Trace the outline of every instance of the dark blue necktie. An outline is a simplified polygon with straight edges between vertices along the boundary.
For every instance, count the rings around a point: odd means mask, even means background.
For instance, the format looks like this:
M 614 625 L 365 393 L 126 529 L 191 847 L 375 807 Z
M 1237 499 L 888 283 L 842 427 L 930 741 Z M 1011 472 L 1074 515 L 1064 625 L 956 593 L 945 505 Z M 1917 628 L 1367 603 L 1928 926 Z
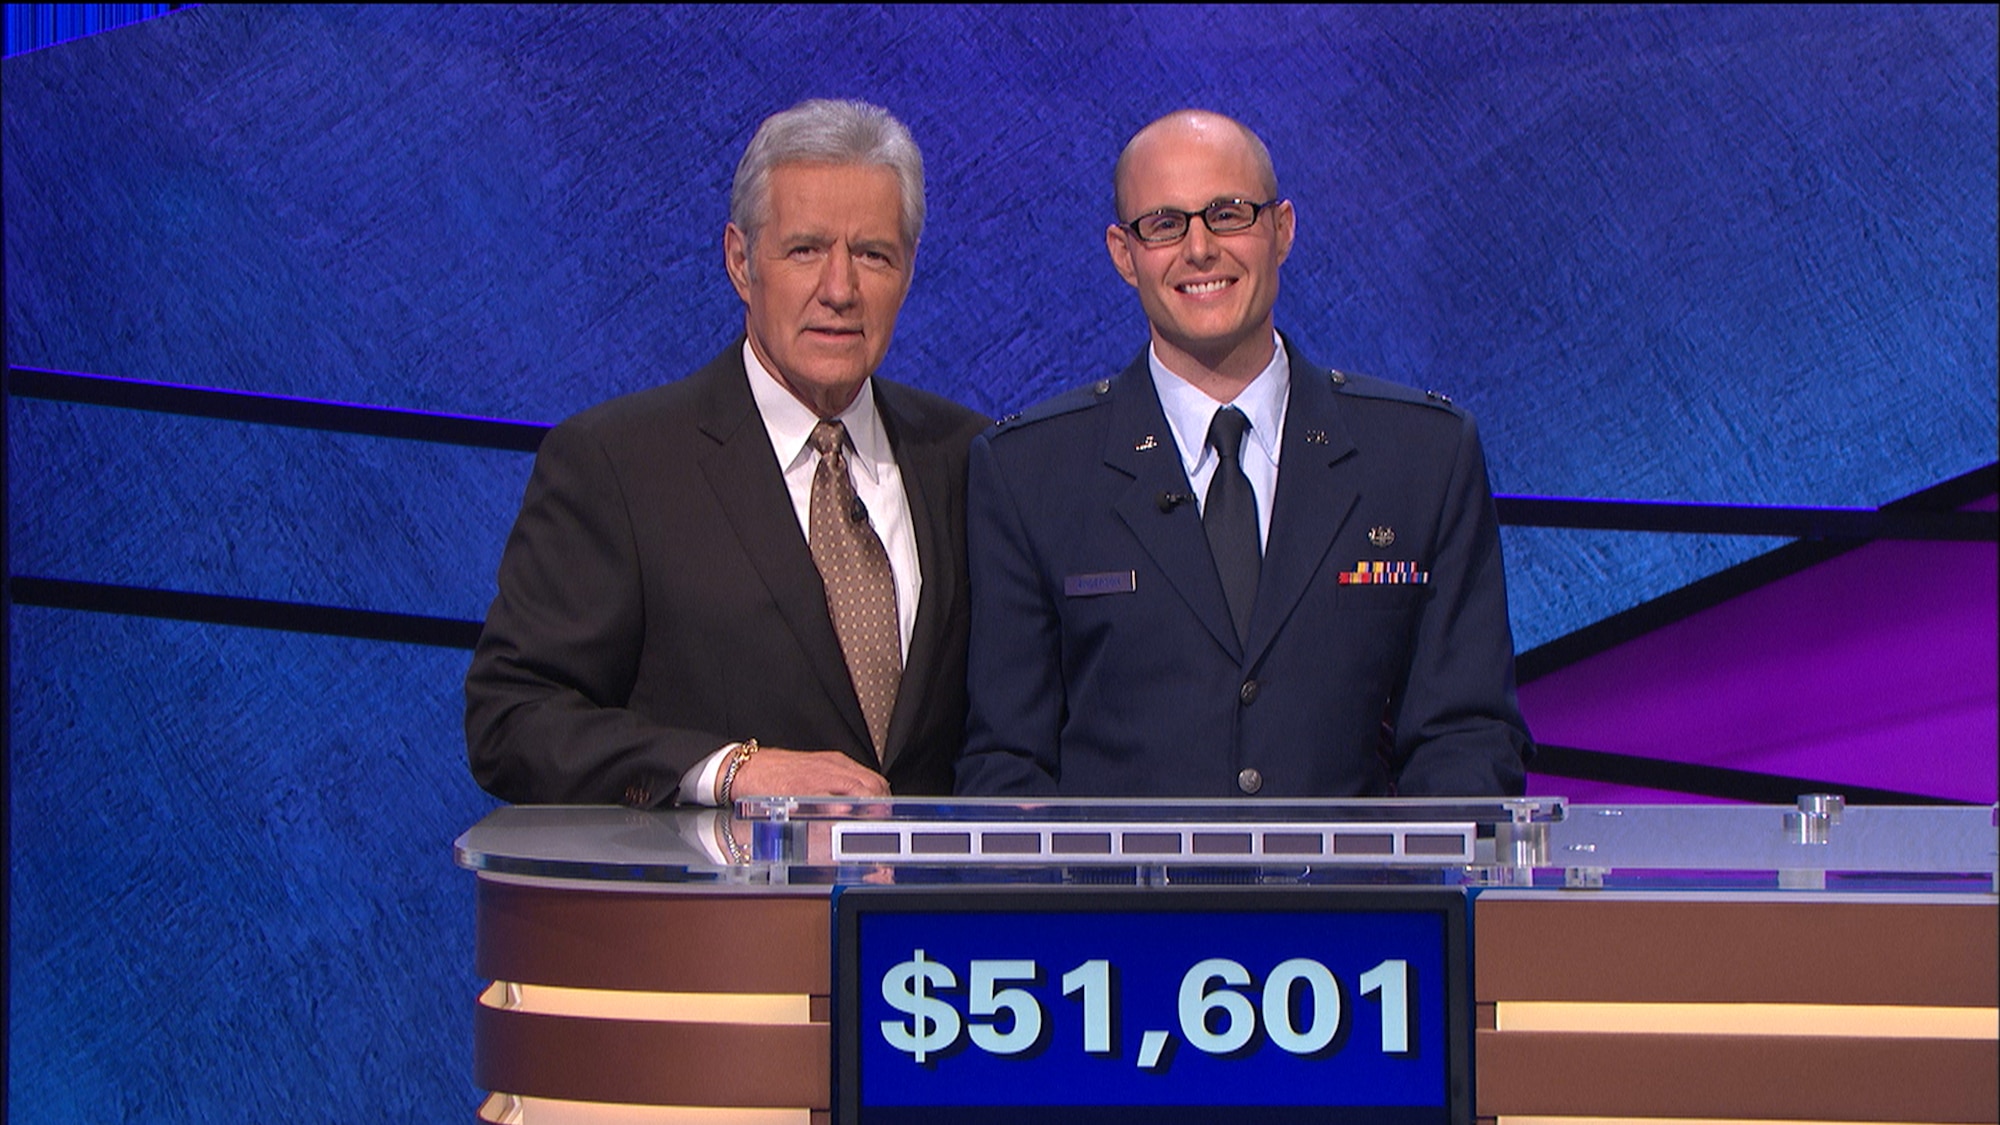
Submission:
M 1250 422 L 1238 408 L 1227 405 L 1216 412 L 1209 427 L 1208 442 L 1218 453 L 1218 465 L 1209 484 L 1202 513 L 1206 533 L 1240 644 L 1247 644 L 1249 620 L 1260 572 L 1261 556 L 1256 499 L 1240 462 L 1242 440 Z

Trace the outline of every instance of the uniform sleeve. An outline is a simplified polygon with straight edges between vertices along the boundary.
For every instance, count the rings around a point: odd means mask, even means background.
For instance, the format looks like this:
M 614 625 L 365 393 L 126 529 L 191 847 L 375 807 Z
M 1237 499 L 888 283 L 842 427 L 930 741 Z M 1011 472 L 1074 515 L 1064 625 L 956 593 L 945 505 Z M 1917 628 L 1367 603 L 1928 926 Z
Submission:
M 1468 417 L 1463 423 L 1435 540 L 1439 546 L 1430 566 L 1432 593 L 1422 612 L 1410 667 L 1399 698 L 1391 700 L 1396 756 L 1401 765 L 1396 791 L 1405 796 L 1519 795 L 1525 789 L 1525 761 L 1533 746 L 1518 708 L 1500 539 L 1482 448 L 1474 425 Z
M 1066 712 L 1057 609 L 1043 580 L 1016 501 L 987 435 L 972 444 L 968 472 L 967 538 L 971 612 L 968 660 L 968 716 L 966 745 L 958 764 L 955 791 L 961 795 L 990 796 L 1055 795 L 1060 774 L 1059 738 Z

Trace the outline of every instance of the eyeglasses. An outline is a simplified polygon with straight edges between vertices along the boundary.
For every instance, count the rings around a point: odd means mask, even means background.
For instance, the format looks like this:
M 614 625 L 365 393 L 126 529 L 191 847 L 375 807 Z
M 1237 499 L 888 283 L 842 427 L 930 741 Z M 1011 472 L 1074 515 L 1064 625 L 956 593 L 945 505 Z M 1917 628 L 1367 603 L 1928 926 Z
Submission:
M 1195 217 L 1199 216 L 1212 234 L 1220 235 L 1237 233 L 1251 228 L 1264 211 L 1281 201 L 1275 199 L 1262 203 L 1254 203 L 1240 198 L 1215 201 L 1196 212 L 1165 208 L 1150 212 L 1122 225 L 1144 243 L 1156 245 L 1176 243 L 1186 236 Z

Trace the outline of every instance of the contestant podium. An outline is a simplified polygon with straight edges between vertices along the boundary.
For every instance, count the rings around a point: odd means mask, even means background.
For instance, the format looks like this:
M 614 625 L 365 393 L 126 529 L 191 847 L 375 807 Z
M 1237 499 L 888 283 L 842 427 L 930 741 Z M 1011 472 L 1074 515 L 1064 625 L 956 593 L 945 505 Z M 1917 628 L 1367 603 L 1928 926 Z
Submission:
M 1802 798 L 1798 806 L 1571 806 L 1557 798 L 1504 801 L 744 801 L 734 812 L 521 806 L 496 811 L 456 841 L 456 858 L 478 876 L 477 1006 L 475 1081 L 489 1092 L 477 1119 L 494 1122 L 807 1124 L 835 1119 L 835 889 L 860 887 L 852 902 L 952 890 L 1028 889 L 1057 901 L 1199 901 L 1198 888 L 1259 888 L 1258 897 L 1454 887 L 1468 900 L 1464 1006 L 1470 1088 L 1458 1112 L 1513 1125 L 1586 1121 L 2000 1122 L 2000 899 L 1996 899 L 1996 809 L 1989 807 L 1841 807 L 1837 800 Z M 1354 1012 L 1389 998 L 1326 978 Z M 1266 1022 L 1310 1024 L 1265 1002 Z

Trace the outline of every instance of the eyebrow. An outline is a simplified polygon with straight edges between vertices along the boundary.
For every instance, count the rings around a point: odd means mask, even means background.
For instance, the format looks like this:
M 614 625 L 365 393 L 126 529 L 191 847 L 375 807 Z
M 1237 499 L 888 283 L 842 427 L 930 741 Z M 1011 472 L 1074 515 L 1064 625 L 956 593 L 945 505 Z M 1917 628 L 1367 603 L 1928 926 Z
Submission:
M 789 246 L 803 244 L 823 248 L 840 239 L 836 236 L 822 230 L 798 230 L 787 232 L 772 232 L 773 242 Z M 851 248 L 862 250 L 883 250 L 900 252 L 904 249 L 900 238 L 888 238 L 880 239 L 869 238 L 850 241 Z

